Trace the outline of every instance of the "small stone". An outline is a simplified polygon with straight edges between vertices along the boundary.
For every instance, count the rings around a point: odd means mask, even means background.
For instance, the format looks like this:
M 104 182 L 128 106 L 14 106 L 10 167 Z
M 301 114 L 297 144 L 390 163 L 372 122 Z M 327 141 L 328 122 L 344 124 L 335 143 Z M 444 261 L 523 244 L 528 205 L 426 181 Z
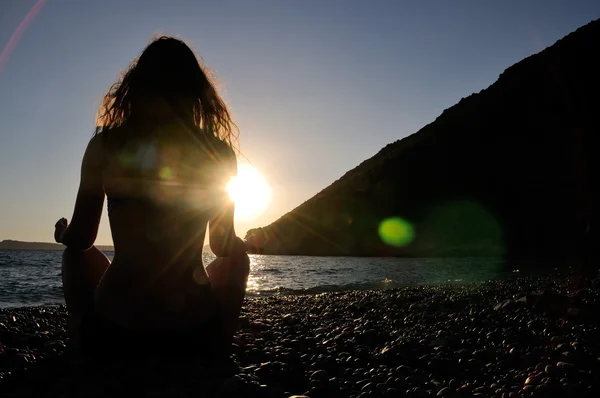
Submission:
M 475 370 L 481 370 L 481 369 L 483 366 L 482 362 L 476 359 L 472 358 L 468 360 L 468 363 L 469 367 Z
M 545 367 L 543 363 L 538 363 L 535 368 L 536 371 L 539 372 L 543 371 Z
M 516 303 L 513 299 L 507 299 L 495 305 L 494 308 L 495 311 L 508 310 L 515 307 Z
M 556 367 L 564 371 L 568 371 L 575 370 L 575 365 L 571 363 L 562 361 L 558 361 L 560 362 L 557 362 Z
M 372 391 L 375 389 L 376 385 L 370 382 L 367 382 L 366 385 L 365 383 L 361 389 L 361 392 L 367 392 Z
M 326 381 L 328 378 L 327 372 L 323 370 L 317 370 L 310 375 L 310 379 L 313 380 L 322 381 Z
M 534 377 L 528 377 L 525 382 L 524 384 L 527 385 L 533 384 L 537 384 L 537 379 Z
M 376 389 L 379 394 L 383 394 L 387 391 L 388 387 L 389 386 L 385 383 L 377 383 L 376 385 Z
M 398 391 L 394 388 L 388 388 L 388 389 L 384 395 L 387 398 L 394 398 L 398 396 Z
M 516 300 L 517 303 L 522 304 L 527 304 L 528 300 L 527 302 L 527 296 L 524 296 Z

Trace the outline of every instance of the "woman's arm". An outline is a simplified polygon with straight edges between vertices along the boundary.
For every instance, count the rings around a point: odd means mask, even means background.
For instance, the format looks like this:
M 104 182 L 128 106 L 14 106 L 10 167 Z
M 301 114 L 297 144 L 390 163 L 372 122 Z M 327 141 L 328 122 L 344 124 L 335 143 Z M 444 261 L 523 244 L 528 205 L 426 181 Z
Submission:
M 71 222 L 60 234 L 59 241 L 68 247 L 79 250 L 87 250 L 93 245 L 97 235 L 103 207 L 105 194 L 103 184 L 102 173 L 103 159 L 104 155 L 103 151 L 102 138 L 97 135 L 90 140 L 83 158 L 81 170 L 81 179 L 73 215 Z
M 209 241 L 212 252 L 218 257 L 226 257 L 230 255 L 230 248 L 232 243 L 236 237 L 234 227 L 234 205 L 232 202 L 224 205 L 222 209 L 209 220 Z
M 218 205 L 213 216 L 209 219 L 209 241 L 211 249 L 217 257 L 227 257 L 237 253 L 246 251 L 244 242 L 236 236 L 234 228 L 234 212 L 235 208 L 234 203 L 230 198 L 225 188 L 228 181 L 237 174 L 237 160 L 232 150 L 228 148 L 227 154 L 222 164 L 222 171 L 219 181 L 219 187 L 217 198 Z

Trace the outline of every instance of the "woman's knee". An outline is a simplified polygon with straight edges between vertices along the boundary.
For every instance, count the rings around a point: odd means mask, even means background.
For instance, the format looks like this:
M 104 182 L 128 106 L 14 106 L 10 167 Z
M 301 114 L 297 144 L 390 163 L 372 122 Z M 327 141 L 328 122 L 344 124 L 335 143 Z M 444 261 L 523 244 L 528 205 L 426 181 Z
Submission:
M 244 267 L 245 267 L 249 269 L 250 261 L 250 259 L 247 253 L 243 253 L 240 257 L 240 261 Z
M 82 255 L 81 251 L 67 248 L 63 251 L 62 260 L 62 268 L 63 276 L 67 275 L 71 275 L 82 268 L 78 266 L 82 261 Z
M 96 248 L 93 247 L 84 251 L 70 248 L 66 248 L 63 252 L 62 261 L 62 266 L 63 282 L 73 280 L 83 283 L 88 282 L 94 286 L 97 286 L 100 280 L 111 263 L 106 256 Z
M 212 284 L 221 285 L 237 284 L 243 281 L 245 281 L 248 277 L 250 269 L 250 261 L 247 253 L 217 259 L 207 266 L 207 272 Z
M 240 255 L 236 256 L 232 262 L 234 269 L 233 271 L 241 276 L 245 276 L 246 277 L 246 279 L 249 274 L 250 268 L 250 261 L 249 256 L 245 253 L 241 253 Z
M 74 249 L 67 247 L 63 252 L 62 259 L 63 263 L 72 261 L 74 259 L 78 259 L 82 257 L 82 252 L 83 251 Z

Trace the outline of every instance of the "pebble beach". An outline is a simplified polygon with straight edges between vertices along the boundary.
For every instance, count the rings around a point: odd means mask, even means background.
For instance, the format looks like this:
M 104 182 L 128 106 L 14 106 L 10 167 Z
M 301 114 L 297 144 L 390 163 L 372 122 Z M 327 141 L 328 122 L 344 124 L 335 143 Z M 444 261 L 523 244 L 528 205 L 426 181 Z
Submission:
M 516 276 L 509 280 L 459 285 L 420 286 L 383 290 L 332 292 L 314 295 L 299 295 L 246 298 L 230 361 L 218 366 L 201 358 L 185 357 L 140 359 L 136 358 L 118 359 L 109 364 L 74 358 L 68 352 L 66 329 L 66 310 L 64 306 L 49 306 L 0 309 L 0 397 L 112 397 L 116 396 L 167 397 L 344 397 L 596 397 L 600 396 L 600 279 L 597 273 L 581 273 L 571 269 L 539 277 Z M 157 341 L 156 345 L 169 346 L 169 341 Z

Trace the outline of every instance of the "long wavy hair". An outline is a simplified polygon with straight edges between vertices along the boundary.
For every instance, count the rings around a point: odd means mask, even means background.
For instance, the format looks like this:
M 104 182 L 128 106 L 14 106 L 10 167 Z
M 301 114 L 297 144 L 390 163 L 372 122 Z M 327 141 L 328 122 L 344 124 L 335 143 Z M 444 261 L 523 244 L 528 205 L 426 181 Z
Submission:
M 143 101 L 149 99 L 162 99 L 169 105 L 176 116 L 187 123 L 192 122 L 200 133 L 208 133 L 223 140 L 233 148 L 237 149 L 239 130 L 234 122 L 226 105 L 218 93 L 212 80 L 212 74 L 201 65 L 194 53 L 182 40 L 168 36 L 160 36 L 152 41 L 113 85 L 105 95 L 98 113 L 95 134 L 123 126 L 129 122 L 143 121 L 147 114 L 142 105 Z

